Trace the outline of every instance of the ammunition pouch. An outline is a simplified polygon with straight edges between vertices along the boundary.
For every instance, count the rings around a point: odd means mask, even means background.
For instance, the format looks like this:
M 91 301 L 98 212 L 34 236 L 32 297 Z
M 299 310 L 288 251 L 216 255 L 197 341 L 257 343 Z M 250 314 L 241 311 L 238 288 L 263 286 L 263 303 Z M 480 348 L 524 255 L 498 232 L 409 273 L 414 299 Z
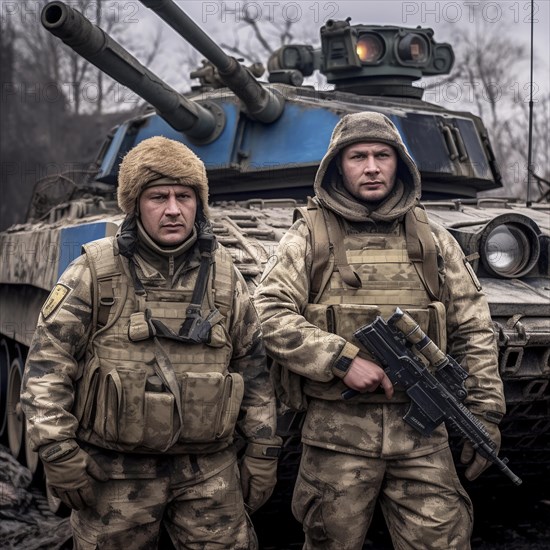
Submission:
M 308 304 L 305 309 L 304 316 L 308 321 L 322 330 L 335 334 L 356 345 L 358 344 L 354 337 L 355 330 L 374 321 L 376 317 L 382 315 L 381 307 L 372 305 L 352 304 L 335 304 L 331 305 L 319 304 Z M 446 321 L 444 304 L 440 302 L 433 302 L 426 308 L 410 308 L 404 309 L 420 326 L 436 344 L 440 349 L 445 350 L 446 346 Z M 362 355 L 371 358 L 367 350 L 362 350 Z
M 176 409 L 176 397 L 154 370 L 147 365 L 138 366 L 130 361 L 115 362 L 110 359 L 100 359 L 95 357 L 86 368 L 85 376 L 80 381 L 78 392 L 79 397 L 75 411 L 80 427 L 79 438 L 96 445 L 124 452 L 164 452 L 173 446 L 183 450 L 187 445 L 215 443 L 231 439 L 244 393 L 244 382 L 239 374 L 214 372 L 204 373 L 184 372 L 176 374 L 178 390 L 182 405 L 182 427 Z

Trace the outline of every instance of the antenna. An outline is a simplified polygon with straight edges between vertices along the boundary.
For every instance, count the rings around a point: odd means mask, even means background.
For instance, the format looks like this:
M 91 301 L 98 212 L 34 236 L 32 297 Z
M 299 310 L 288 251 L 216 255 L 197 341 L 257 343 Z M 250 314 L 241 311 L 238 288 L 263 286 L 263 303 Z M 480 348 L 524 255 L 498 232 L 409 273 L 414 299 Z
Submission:
M 529 112 L 528 146 L 527 178 L 527 183 L 526 206 L 530 207 L 532 203 L 530 196 L 533 169 L 532 164 L 532 136 L 533 114 L 533 59 L 534 55 L 533 51 L 534 19 L 534 0 L 531 0 L 531 34 L 530 38 L 531 42 L 530 47 L 530 89 Z

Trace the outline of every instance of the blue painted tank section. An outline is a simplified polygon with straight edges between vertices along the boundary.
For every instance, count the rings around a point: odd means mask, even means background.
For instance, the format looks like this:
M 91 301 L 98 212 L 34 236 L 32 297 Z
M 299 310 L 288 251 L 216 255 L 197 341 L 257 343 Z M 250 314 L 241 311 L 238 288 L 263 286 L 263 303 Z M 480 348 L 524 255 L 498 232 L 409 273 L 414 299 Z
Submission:
M 225 126 L 219 137 L 214 141 L 205 145 L 198 145 L 194 143 L 185 135 L 175 130 L 169 125 L 159 116 L 150 117 L 148 121 L 141 127 L 137 133 L 135 142 L 136 144 L 148 138 L 160 135 L 182 142 L 191 148 L 203 161 L 208 169 L 228 167 L 232 161 L 232 155 L 234 144 L 236 139 L 237 127 L 240 113 L 237 105 L 233 103 L 219 104 L 223 108 L 226 118 Z
M 98 171 L 97 178 L 100 181 L 106 181 L 111 174 L 115 173 L 118 169 L 118 161 L 119 163 L 118 152 L 123 148 L 123 144 L 127 139 L 127 135 L 130 122 L 128 121 L 121 124 L 117 129 L 102 160 Z
M 247 131 L 243 137 L 240 149 L 251 169 L 259 169 L 276 165 L 297 165 L 318 164 L 326 152 L 333 129 L 340 118 L 338 114 L 328 109 L 296 104 L 287 103 L 286 109 L 279 119 L 270 125 L 255 123 L 247 125 Z
M 412 145 L 409 141 L 403 127 L 402 121 L 402 117 L 393 115 L 386 113 L 384 113 L 395 125 L 409 153 L 415 162 L 417 162 L 414 155 L 414 151 L 415 147 L 412 147 Z
M 226 115 L 226 123 L 223 131 L 215 141 L 204 145 L 199 145 L 191 141 L 183 134 L 175 130 L 158 115 L 149 116 L 138 128 L 132 146 L 147 138 L 159 135 L 185 143 L 200 156 L 209 171 L 231 167 L 245 172 L 249 169 L 256 169 L 265 167 L 314 164 L 319 162 L 326 151 L 333 128 L 340 118 L 339 114 L 327 109 L 288 103 L 285 112 L 276 122 L 268 125 L 241 115 L 238 106 L 232 103 L 220 104 Z M 116 132 L 102 161 L 99 178 L 111 173 L 121 155 L 121 149 L 128 127 L 123 125 Z
M 146 117 L 133 129 L 122 126 L 115 135 L 104 158 L 102 168 L 109 174 L 103 181 L 115 184 L 119 159 L 133 146 L 143 140 L 156 135 L 160 135 L 183 142 L 196 152 L 204 162 L 211 176 L 229 169 L 232 174 L 259 175 L 273 169 L 316 167 L 326 152 L 334 126 L 345 113 L 359 110 L 356 105 L 347 105 L 340 110 L 335 110 L 293 97 L 287 99 L 285 110 L 275 122 L 266 124 L 253 120 L 241 112 L 238 105 L 233 102 L 217 102 L 226 114 L 225 128 L 217 139 L 209 144 L 197 144 L 170 126 L 158 115 L 152 114 Z M 375 106 L 371 107 L 383 113 L 393 121 L 424 179 L 438 173 L 437 188 L 443 190 L 448 183 L 440 176 L 447 176 L 452 182 L 459 177 L 463 186 L 475 178 L 476 189 L 490 188 L 494 183 L 490 166 L 483 146 L 479 139 L 473 120 L 461 116 L 445 117 L 433 112 L 415 112 L 413 108 L 404 107 L 398 111 Z M 462 143 L 463 155 L 452 157 L 442 131 L 443 126 L 449 136 L 460 135 Z M 220 190 L 213 184 L 213 191 Z M 121 135 L 126 131 L 126 139 Z
M 238 106 L 232 103 L 221 104 L 226 116 L 226 124 L 221 134 L 214 142 L 204 145 L 198 145 L 190 141 L 185 134 L 177 131 L 173 128 L 159 116 L 154 114 L 144 119 L 137 129 L 132 141 L 133 142 L 123 149 L 129 149 L 138 143 L 148 138 L 160 135 L 172 139 L 179 141 L 187 145 L 199 155 L 208 169 L 228 167 L 232 160 L 232 155 L 236 136 L 238 120 L 240 115 Z M 121 126 L 115 134 L 102 161 L 98 179 L 102 179 L 111 173 L 116 161 L 120 159 L 121 153 L 122 140 L 128 129 Z
M 83 245 L 91 241 L 99 239 L 107 236 L 107 222 L 99 222 L 66 227 L 61 229 L 59 239 L 58 277 L 60 277 L 71 261 L 81 255 L 81 249 Z

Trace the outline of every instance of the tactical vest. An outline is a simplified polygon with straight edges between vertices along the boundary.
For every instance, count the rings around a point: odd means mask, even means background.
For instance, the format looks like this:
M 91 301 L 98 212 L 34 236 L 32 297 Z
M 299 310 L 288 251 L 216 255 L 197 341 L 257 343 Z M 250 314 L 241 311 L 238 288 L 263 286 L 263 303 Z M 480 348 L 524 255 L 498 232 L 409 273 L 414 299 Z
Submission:
M 398 223 L 391 233 L 364 232 L 352 233 L 334 213 L 322 208 L 315 201 L 309 201 L 308 206 L 297 209 L 295 219 L 302 217 L 306 222 L 311 235 L 312 262 L 309 303 L 303 314 L 308 321 L 325 331 L 336 334 L 360 348 L 360 357 L 372 358 L 353 336 L 357 329 L 374 321 L 377 316 L 388 318 L 398 306 L 412 316 L 441 349 L 446 349 L 446 316 L 444 304 L 439 300 L 440 286 L 435 242 L 424 210 L 418 207 L 406 214 L 404 223 Z M 276 364 L 272 377 L 280 399 L 292 408 L 305 409 L 307 401 L 302 394 L 327 400 L 338 400 L 347 387 L 337 378 L 330 382 L 322 383 L 302 378 Z M 387 402 L 383 394 L 368 394 L 355 397 L 354 401 Z M 406 401 L 407 397 L 396 392 L 392 402 Z
M 156 334 L 151 319 L 178 334 L 194 288 L 147 288 L 144 296 L 136 295 L 128 267 L 129 261 L 113 251 L 113 238 L 105 238 L 84 247 L 92 274 L 94 325 L 96 329 L 92 335 L 87 349 L 82 376 L 77 385 L 75 415 L 79 421 L 78 437 L 95 445 L 123 452 L 167 453 L 213 452 L 226 446 L 231 441 L 244 391 L 243 378 L 238 374 L 227 372 L 233 349 L 228 329 L 235 283 L 232 263 L 228 254 L 219 247 L 215 252 L 201 313 L 204 318 L 216 307 L 221 315 L 211 329 L 209 341 L 202 343 L 186 343 Z

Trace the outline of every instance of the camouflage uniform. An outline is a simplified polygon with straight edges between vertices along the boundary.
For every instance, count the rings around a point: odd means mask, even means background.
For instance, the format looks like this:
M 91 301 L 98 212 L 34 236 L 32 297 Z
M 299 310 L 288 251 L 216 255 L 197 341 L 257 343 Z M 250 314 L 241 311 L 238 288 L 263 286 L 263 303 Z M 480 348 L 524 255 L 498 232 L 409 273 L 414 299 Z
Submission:
M 353 331 L 381 315 L 386 318 L 398 306 L 412 314 L 428 333 L 446 350 L 469 371 L 467 407 L 483 421 L 498 421 L 504 412 L 503 386 L 498 374 L 496 348 L 487 302 L 458 244 L 444 228 L 429 222 L 436 248 L 440 297 L 434 301 L 408 256 L 404 220 L 420 198 L 420 177 L 394 126 L 384 116 L 372 112 L 345 116 L 335 128 L 327 154 L 321 163 L 315 182 L 316 203 L 334 214 L 342 228 L 342 242 L 331 243 L 332 248 L 343 247 L 348 263 L 362 280 L 359 289 L 345 284 L 337 266 L 328 267 L 326 283 L 315 297 L 311 293 L 315 247 L 327 247 L 327 243 L 320 243 L 304 219 L 298 219 L 281 240 L 275 256 L 270 259 L 254 298 L 262 324 L 267 351 L 285 374 L 279 382 L 287 394 L 300 391 L 307 410 L 302 432 L 304 450 L 293 498 L 293 514 L 303 525 L 306 536 L 305 548 L 361 549 L 378 498 L 380 502 L 396 549 L 468 548 L 472 525 L 472 505 L 456 474 L 444 425 L 439 426 L 429 438 L 421 435 L 402 420 L 408 406 L 408 397 L 397 389 L 391 401 L 379 393 L 364 393 L 344 402 L 340 394 L 347 388 L 341 381 L 355 356 L 370 357 L 353 338 Z M 392 145 L 398 154 L 397 180 L 393 191 L 372 211 L 345 190 L 335 159 L 345 146 L 360 142 L 379 142 Z
M 130 259 L 122 256 L 120 245 L 127 230 L 124 224 L 117 237 L 105 239 L 86 245 L 86 253 L 69 265 L 43 307 L 28 357 L 23 384 L 22 402 L 29 426 L 29 436 L 35 450 L 52 449 L 53 456 L 68 444 L 83 450 L 108 481 L 91 481 L 96 504 L 74 506 L 71 520 L 76 548 L 156 548 L 162 521 L 177 548 L 202 549 L 210 548 L 245 549 L 256 547 L 255 535 L 246 513 L 233 438 L 236 426 L 248 445 L 245 455 L 255 457 L 267 442 L 277 446 L 275 401 L 267 369 L 259 321 L 245 282 L 232 263 L 229 253 L 218 245 L 215 251 L 201 308 L 202 317 L 217 308 L 222 314 L 213 319 L 209 336 L 198 344 L 166 338 L 151 335 L 146 312 L 176 333 L 184 318 L 202 265 L 198 225 L 179 247 L 164 250 L 147 235 L 139 220 L 129 217 L 137 225 L 130 230 L 137 246 Z M 159 350 L 164 350 L 177 381 L 177 397 L 158 364 Z M 107 316 L 100 320 L 98 301 L 108 303 Z M 101 271 L 106 265 L 118 267 L 107 276 Z M 164 142 L 160 142 L 168 160 L 175 163 Z M 101 295 L 107 286 L 111 297 Z M 196 192 L 204 200 L 204 188 Z

